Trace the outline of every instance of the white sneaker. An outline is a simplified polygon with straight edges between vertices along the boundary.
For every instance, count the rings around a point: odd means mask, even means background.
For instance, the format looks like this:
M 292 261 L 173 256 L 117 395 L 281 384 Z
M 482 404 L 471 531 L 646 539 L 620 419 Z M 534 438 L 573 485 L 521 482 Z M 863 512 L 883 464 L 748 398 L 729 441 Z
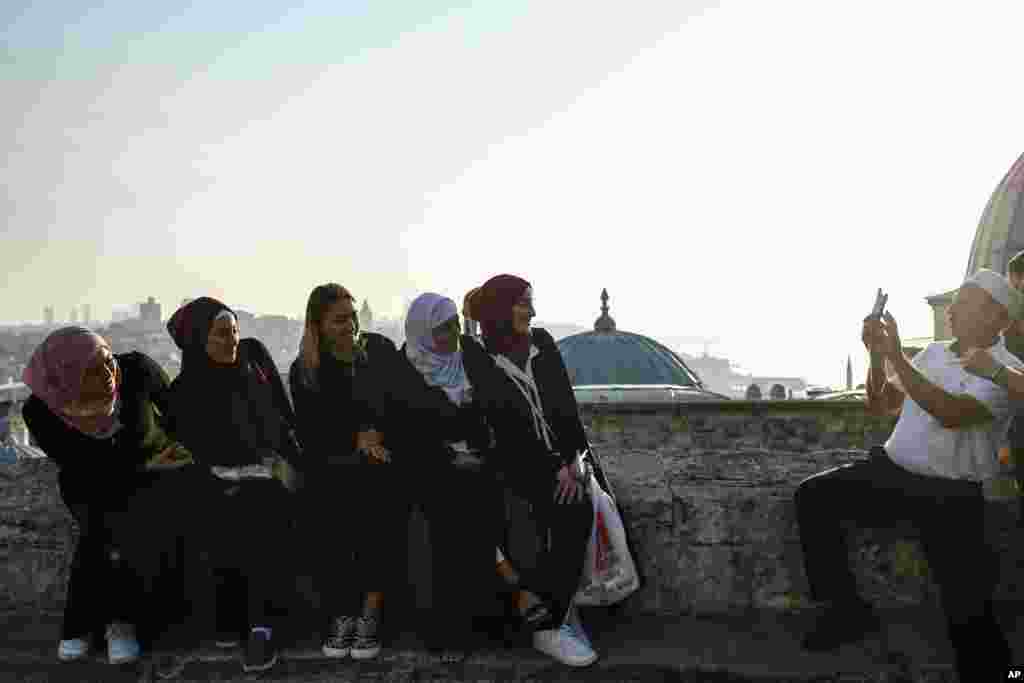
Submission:
M 558 629 L 554 629 L 538 631 L 533 634 L 534 647 L 541 652 L 566 665 L 576 667 L 588 666 L 596 661 L 598 657 L 595 651 L 576 635 L 573 629 L 567 625 L 563 625 Z
M 135 636 L 134 625 L 121 623 L 114 623 L 108 626 L 106 634 L 108 645 L 108 659 L 110 664 L 118 665 L 132 662 L 138 659 L 141 653 L 141 648 Z
M 585 643 L 587 647 L 593 649 L 593 644 L 585 630 L 579 616 L 579 613 L 576 606 L 572 605 L 568 612 L 565 624 L 571 628 L 575 636 L 580 640 Z
M 90 642 L 86 639 L 79 638 L 60 640 L 58 651 L 58 658 L 62 661 L 74 661 L 83 658 L 89 654 L 90 648 Z

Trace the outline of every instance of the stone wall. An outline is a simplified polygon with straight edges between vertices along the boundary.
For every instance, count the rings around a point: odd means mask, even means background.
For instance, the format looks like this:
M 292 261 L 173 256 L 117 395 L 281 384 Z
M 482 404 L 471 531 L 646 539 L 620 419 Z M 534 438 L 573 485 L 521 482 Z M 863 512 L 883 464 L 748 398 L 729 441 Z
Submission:
M 866 456 L 865 449 L 884 441 L 895 420 L 866 415 L 862 404 L 821 401 L 731 402 L 669 406 L 597 406 L 581 411 L 589 438 L 610 477 L 632 537 L 645 586 L 621 607 L 627 612 L 662 613 L 716 612 L 757 608 L 797 609 L 809 605 L 792 501 L 793 490 L 802 479 L 820 470 Z M 0 607 L 55 609 L 62 603 L 74 527 L 57 494 L 55 468 L 49 460 L 23 461 L 0 470 Z M 937 601 L 937 590 L 931 582 L 912 529 L 898 526 L 884 530 L 855 529 L 850 558 L 865 594 L 881 606 Z M 1002 553 L 1002 580 L 996 597 L 1017 601 L 1021 590 L 1016 581 L 1024 562 L 1016 547 L 1017 506 L 994 500 L 989 502 L 988 532 Z M 423 543 L 410 542 L 411 566 L 424 566 Z
M 610 473 L 647 581 L 625 607 L 629 611 L 671 613 L 728 611 L 755 608 L 800 608 L 810 605 L 792 497 L 798 482 L 816 472 L 866 456 L 866 448 L 884 443 L 896 419 L 868 415 L 860 402 L 804 401 L 696 403 L 674 407 L 604 406 L 582 409 L 589 440 Z M 899 522 L 889 529 L 852 529 L 851 562 L 864 595 L 882 607 L 937 601 L 939 592 L 930 579 L 914 530 Z M 1015 547 L 1018 507 L 1009 501 L 989 500 L 987 532 L 1002 554 L 1002 580 L 996 594 L 999 599 L 1018 601 L 1021 590 L 1017 581 L 1024 559 Z

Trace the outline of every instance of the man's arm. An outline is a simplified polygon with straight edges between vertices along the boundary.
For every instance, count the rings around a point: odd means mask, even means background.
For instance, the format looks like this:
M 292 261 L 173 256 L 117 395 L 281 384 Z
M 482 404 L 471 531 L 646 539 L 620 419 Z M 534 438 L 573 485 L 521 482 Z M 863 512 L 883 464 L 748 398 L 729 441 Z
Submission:
M 951 394 L 931 382 L 923 375 L 901 353 L 891 355 L 890 360 L 903 387 L 909 397 L 923 409 L 938 420 L 941 425 L 948 429 L 962 429 L 983 424 L 995 418 L 985 405 L 972 396 L 965 394 Z
M 901 409 L 905 396 L 902 390 L 895 384 L 889 381 L 885 371 L 884 358 L 881 353 L 872 352 L 866 383 L 867 397 L 867 410 L 871 413 L 881 415 L 893 415 Z
M 1011 401 L 1024 401 L 1024 373 L 1020 368 L 1004 364 L 998 361 L 985 349 L 968 349 L 960 361 L 966 372 L 984 379 L 988 379 L 1006 390 Z

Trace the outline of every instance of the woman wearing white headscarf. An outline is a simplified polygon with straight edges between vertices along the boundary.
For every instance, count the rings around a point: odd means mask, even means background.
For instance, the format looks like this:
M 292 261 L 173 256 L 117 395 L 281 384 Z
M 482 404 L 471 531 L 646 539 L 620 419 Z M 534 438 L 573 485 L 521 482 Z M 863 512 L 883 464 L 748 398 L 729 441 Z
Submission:
M 405 470 L 405 479 L 416 487 L 412 497 L 422 505 L 429 524 L 432 549 L 433 611 L 425 635 L 430 649 L 443 651 L 447 660 L 460 660 L 474 644 L 473 617 L 484 616 L 485 606 L 493 607 L 495 572 L 495 545 L 500 536 L 501 500 L 478 454 L 489 446 L 489 434 L 481 413 L 472 401 L 472 389 L 462 364 L 459 315 L 454 301 L 434 293 L 424 293 L 411 304 L 405 323 L 406 341 L 399 353 L 403 361 L 395 374 L 396 386 L 392 388 L 393 409 L 387 412 L 400 422 L 402 429 L 391 429 L 395 467 Z

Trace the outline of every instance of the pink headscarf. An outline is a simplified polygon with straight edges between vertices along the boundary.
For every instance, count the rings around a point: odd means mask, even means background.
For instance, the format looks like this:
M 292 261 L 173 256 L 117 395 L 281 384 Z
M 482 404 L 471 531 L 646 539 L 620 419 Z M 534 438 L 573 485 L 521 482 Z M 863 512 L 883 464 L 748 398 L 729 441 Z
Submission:
M 103 338 L 88 329 L 73 326 L 59 329 L 51 333 L 35 350 L 23 374 L 23 380 L 35 396 L 42 400 L 52 412 L 73 428 L 88 434 L 106 433 L 112 426 L 115 420 L 114 408 L 120 387 L 120 373 L 115 374 L 115 384 L 109 407 L 109 415 L 104 409 L 99 415 L 78 417 L 65 414 L 65 410 L 72 406 L 81 396 L 86 371 L 98 352 L 110 346 Z

